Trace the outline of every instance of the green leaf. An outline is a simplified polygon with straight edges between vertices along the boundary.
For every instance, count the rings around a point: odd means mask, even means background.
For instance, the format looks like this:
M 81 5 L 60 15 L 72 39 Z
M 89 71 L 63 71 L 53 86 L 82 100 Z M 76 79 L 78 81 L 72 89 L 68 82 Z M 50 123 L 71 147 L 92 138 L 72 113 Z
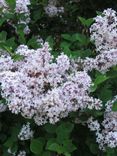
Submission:
M 28 41 L 27 45 L 30 46 L 35 49 L 35 48 L 39 48 L 39 46 L 37 42 L 37 40 L 34 36 Z
M 4 142 L 4 144 L 7 139 L 7 135 L 6 135 L 1 132 L 0 134 L 0 138 L 1 142 Z
M 5 42 L 6 41 L 7 33 L 8 32 L 2 31 L 0 34 L 0 43 L 3 42 Z
M 109 78 L 107 76 L 102 74 L 103 75 L 100 75 L 96 78 L 94 83 L 97 85 L 98 85 L 102 83 Z
M 24 56 L 17 54 L 13 55 L 12 57 L 15 61 L 19 61 L 24 59 Z
M 90 39 L 86 36 L 82 34 L 77 33 L 72 35 L 72 40 L 75 41 L 79 41 L 80 43 L 81 44 L 85 46 L 86 46 L 90 43 Z
M 112 111 L 117 111 L 117 102 L 116 100 L 113 104 L 112 109 Z
M 57 152 L 58 154 L 62 154 L 63 152 L 63 147 L 56 143 L 51 143 L 53 144 L 48 145 L 47 149 L 51 151 Z
M 12 153 L 16 153 L 18 149 L 18 146 L 16 142 L 14 145 L 13 143 L 13 146 L 11 148 Z
M 14 126 L 16 127 L 12 127 L 12 136 L 15 142 L 16 141 L 17 141 L 18 138 L 17 137 L 19 133 L 21 127 L 20 123 L 15 125 Z
M 82 17 L 79 17 L 79 19 L 82 24 L 83 25 L 88 27 L 92 24 L 94 20 L 92 18 L 86 19 Z
M 49 133 L 53 133 L 52 134 L 56 132 L 56 125 L 49 124 L 45 124 L 47 125 L 44 125 L 44 129 Z
M 96 79 L 94 80 L 93 84 L 90 89 L 91 92 L 94 92 L 97 88 L 98 86 L 110 78 L 105 75 L 100 73 L 101 74 L 97 75 Z
M 18 148 L 18 144 L 17 146 L 18 142 L 17 143 L 16 138 L 12 136 L 13 137 L 11 137 L 8 139 L 7 140 L 4 144 L 5 147 L 10 148 L 12 152 L 17 152 Z
M 71 156 L 71 154 L 69 153 L 64 153 L 65 156 Z
M 51 144 L 56 143 L 56 139 L 54 138 L 50 138 L 47 142 L 46 149 L 48 149 L 48 148 Z
M 74 127 L 74 124 L 73 124 L 69 122 L 64 122 L 66 123 L 62 123 L 57 127 L 56 131 L 57 137 L 57 142 L 61 143 L 62 142 L 65 140 L 68 140 L 69 136 L 70 138 L 70 133 L 71 133 Z
M 77 149 L 73 143 L 72 144 L 72 140 L 64 140 L 63 143 L 63 147 L 65 152 L 71 153 Z
M 98 15 L 102 15 L 101 16 L 103 15 L 102 12 L 98 11 L 96 11 L 97 16 Z
M 54 139 L 50 139 L 47 143 L 46 149 L 50 150 L 51 151 L 57 152 L 59 154 L 65 154 L 65 156 L 70 155 L 70 153 L 72 153 L 75 149 L 76 151 L 76 147 L 73 145 L 72 140 L 63 140 L 62 142 L 58 143 L 56 139 L 52 138 Z
M 105 156 L 116 156 L 117 155 L 117 151 L 113 148 L 108 148 L 107 146 L 106 151 L 107 155 Z
M 40 9 L 33 11 L 33 17 L 35 22 L 43 17 L 44 14 L 42 8 L 38 8 Z
M 32 153 L 37 154 L 41 154 L 43 151 L 43 149 L 45 142 L 44 138 L 36 138 L 38 139 L 33 139 L 31 140 L 30 149 Z
M 47 151 L 46 151 L 44 152 L 43 152 L 42 156 L 51 156 L 52 155 L 51 152 Z
M 16 4 L 16 0 L 6 0 L 7 4 L 9 5 L 11 9 L 15 9 Z
M 61 42 L 60 46 L 61 48 L 64 52 L 66 54 L 69 56 L 71 55 L 70 45 L 72 44 L 65 41 L 64 41 L 62 42 Z
M 7 140 L 4 144 L 4 146 L 8 147 L 8 148 L 12 146 L 14 142 L 14 141 L 13 137 L 11 137 L 8 139 Z
M 4 144 L 5 147 L 10 147 L 15 146 L 13 145 L 17 142 L 18 138 L 19 137 L 17 137 L 20 129 L 19 126 L 21 126 L 17 124 L 16 127 L 12 127 L 11 130 L 12 133 L 11 138 L 10 136 Z
M 74 124 L 73 124 L 69 122 L 63 122 L 65 123 L 61 123 L 57 128 L 56 133 L 58 134 L 59 133 L 63 133 L 63 132 L 68 134 L 71 133 L 74 127 Z
M 91 111 L 93 112 L 93 116 L 96 117 L 98 117 L 103 116 L 103 112 L 101 111 L 95 110 Z
M 61 37 L 66 40 L 71 41 L 72 41 L 72 39 L 71 35 L 67 34 L 62 34 Z
M 99 95 L 99 98 L 104 102 L 106 102 L 112 98 L 112 89 L 110 88 L 109 90 L 108 86 L 103 86 L 105 87 L 101 88 Z
M 92 143 L 91 145 L 90 143 L 90 149 L 91 153 L 97 155 L 98 153 L 98 149 L 99 149 L 97 144 Z
M 52 49 L 54 45 L 54 40 L 52 36 L 48 36 L 46 39 L 46 40 L 49 44 Z
M 71 51 L 71 54 L 73 58 L 82 57 L 80 58 L 85 58 L 89 56 L 91 56 L 92 52 L 91 50 L 87 49 L 85 50 L 81 50 Z
M 19 42 L 22 44 L 26 44 L 26 40 L 24 32 L 25 24 L 20 24 L 18 25 L 17 26 L 17 30 Z
M 7 12 L 5 15 L 5 19 L 7 20 L 8 18 L 9 20 L 14 18 L 15 14 L 14 16 L 14 12 L 10 11 L 11 12 Z M 11 6 L 11 8 L 12 8 L 12 7 Z
M 56 152 L 60 154 L 62 154 L 64 150 L 62 146 L 61 145 L 57 143 L 55 138 L 51 138 L 53 139 L 49 139 L 46 146 L 46 149 L 52 151 Z
M 13 37 L 11 38 L 7 40 L 6 39 L 5 45 L 11 49 L 15 49 L 17 46 L 17 44 L 15 42 L 15 38 Z
M 4 18 L 0 20 L 0 26 L 2 26 L 3 22 L 4 24 L 5 19 Z

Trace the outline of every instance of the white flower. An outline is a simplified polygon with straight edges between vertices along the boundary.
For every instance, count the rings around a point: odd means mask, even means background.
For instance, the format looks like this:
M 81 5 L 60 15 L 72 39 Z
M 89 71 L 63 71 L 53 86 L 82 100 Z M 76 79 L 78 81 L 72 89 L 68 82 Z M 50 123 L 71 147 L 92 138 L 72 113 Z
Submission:
M 19 156 L 26 156 L 26 152 L 23 150 L 24 151 L 18 151 L 20 152 L 16 155 Z
M 48 43 L 44 43 L 41 48 L 36 50 L 30 49 L 25 45 L 21 45 L 17 48 L 16 53 L 23 56 L 23 60 L 18 61 L 14 62 L 9 56 L 8 58 L 2 57 L 0 61 L 1 63 L 1 68 L 0 79 L 1 85 L 2 97 L 6 99 L 7 104 L 8 108 L 12 113 L 19 114 L 19 113 L 24 117 L 29 118 L 33 118 L 38 125 L 44 124 L 48 122 L 54 124 L 62 118 L 66 117 L 70 112 L 75 111 L 86 108 L 93 109 L 100 109 L 103 103 L 98 99 L 92 98 L 94 97 L 89 96 L 89 89 L 91 85 L 91 79 L 89 75 L 84 71 L 78 71 L 72 68 L 71 62 L 69 58 L 64 54 L 62 54 L 56 58 L 55 62 L 53 61 L 53 57 L 50 52 L 51 48 L 50 50 Z M 5 67 L 3 71 L 2 66 L 6 66 Z
M 58 16 L 60 13 L 64 13 L 64 7 L 56 7 L 58 1 L 54 0 L 49 0 L 48 5 L 45 7 L 44 8 L 46 14 L 50 17 Z
M 58 65 L 57 70 L 58 70 L 63 73 L 70 68 L 70 62 L 68 56 L 63 54 L 63 53 L 59 56 L 58 56 L 56 60 L 57 60 L 57 67 Z
M 105 150 L 107 148 L 105 147 L 116 148 L 117 146 L 117 112 L 113 112 L 112 110 L 112 106 L 115 101 L 117 100 L 117 96 L 115 96 L 114 99 L 108 101 L 105 105 L 106 105 L 106 109 L 104 115 L 104 119 L 102 123 L 100 125 L 97 120 L 95 120 L 91 117 L 89 118 L 87 122 L 88 126 L 89 127 L 91 131 L 95 131 L 96 135 L 96 141 L 99 145 L 99 147 L 101 150 Z
M 8 6 L 5 0 L 0 0 L 0 16 L 1 14 L 4 19 L 3 14 L 7 12 L 8 12 Z
M 100 125 L 96 119 L 95 121 L 93 117 L 91 117 L 87 120 L 88 128 L 92 131 L 99 131 L 100 129 Z
M 96 49 L 98 52 L 103 53 L 103 51 L 107 51 L 112 49 L 112 48 L 116 49 L 117 47 L 117 18 L 116 13 L 115 11 L 111 9 L 106 9 L 108 10 L 104 10 L 102 14 L 104 16 L 98 16 L 95 18 L 93 19 L 95 19 L 95 23 L 91 26 L 90 30 L 91 34 L 91 40 L 94 40 L 95 41 Z
M 28 7 L 30 4 L 30 0 L 16 0 L 16 12 L 19 13 L 29 13 L 29 11 Z
M 30 29 L 28 25 L 26 25 L 25 29 L 24 27 L 24 32 L 26 35 L 30 33 Z
M 32 131 L 30 127 L 30 123 L 26 123 L 28 124 L 24 124 L 21 129 L 19 134 L 18 135 L 19 140 L 28 140 L 32 138 L 33 138 L 33 136 L 34 132 Z
M 5 104 L 0 104 L 0 113 L 6 111 L 7 107 L 7 105 Z

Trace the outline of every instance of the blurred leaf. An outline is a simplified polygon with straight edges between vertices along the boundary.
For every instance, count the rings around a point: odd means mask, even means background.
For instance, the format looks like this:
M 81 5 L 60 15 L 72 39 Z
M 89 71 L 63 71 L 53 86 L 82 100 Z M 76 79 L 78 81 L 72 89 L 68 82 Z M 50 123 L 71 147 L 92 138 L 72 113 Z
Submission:
M 75 146 L 72 142 L 72 140 L 64 140 L 63 145 L 64 151 L 70 153 L 71 153 L 77 149 Z
M 106 154 L 107 152 L 106 156 L 116 156 L 117 152 L 114 148 L 106 148 Z
M 98 11 L 96 11 L 97 15 L 101 15 L 102 17 L 102 12 Z
M 52 156 L 51 152 L 47 151 L 46 153 L 46 151 L 41 155 L 44 156 Z
M 8 139 L 7 140 L 4 144 L 4 146 L 8 147 L 8 148 L 12 146 L 14 142 L 14 141 L 13 137 L 11 137 Z
M 0 20 L 0 26 L 4 23 L 5 19 L 4 18 Z
M 44 129 L 49 133 L 55 133 L 56 131 L 56 125 L 49 124 L 45 124 L 47 125 L 44 125 Z
M 0 34 L 0 45 L 1 43 L 6 41 L 7 33 L 8 32 L 2 31 Z
M 37 10 L 33 11 L 33 17 L 35 22 L 43 17 L 44 13 L 42 9 L 43 8 L 39 8 L 39 10 Z
M 98 153 L 98 151 L 99 149 L 97 144 L 92 143 L 91 145 L 90 143 L 90 150 L 92 153 L 93 154 L 97 155 Z
M 31 152 L 35 154 L 41 154 L 42 153 L 45 142 L 44 138 L 35 138 L 37 139 L 32 139 L 31 141 L 30 148 Z
M 16 4 L 16 0 L 6 0 L 6 1 L 8 5 L 9 6 L 11 7 L 9 8 L 15 9 Z
M 62 34 L 61 37 L 66 40 L 73 42 L 72 37 L 70 34 Z

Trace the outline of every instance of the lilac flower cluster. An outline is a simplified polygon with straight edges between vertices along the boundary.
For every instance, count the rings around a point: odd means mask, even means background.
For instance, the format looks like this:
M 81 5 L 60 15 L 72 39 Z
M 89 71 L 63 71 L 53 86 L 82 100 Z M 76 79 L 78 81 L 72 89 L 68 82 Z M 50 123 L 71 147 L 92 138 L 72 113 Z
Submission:
M 115 11 L 111 9 L 107 9 L 102 13 L 102 17 L 101 15 L 96 17 L 95 19 L 95 23 L 91 26 L 90 30 L 91 34 L 91 40 L 93 40 L 95 44 L 96 48 L 96 50 L 99 54 L 94 58 L 85 58 L 84 60 L 80 58 L 75 62 L 74 61 L 74 66 L 76 69 L 81 68 L 87 72 L 92 70 L 95 69 L 103 73 L 107 72 L 110 68 L 117 65 L 117 18 L 116 13 Z M 104 119 L 101 124 L 101 121 L 100 123 L 92 117 L 90 117 L 87 121 L 88 128 L 92 131 L 95 131 L 96 135 L 96 140 L 99 145 L 99 147 L 101 150 L 105 150 L 107 146 L 108 147 L 113 148 L 117 147 L 117 112 L 115 112 L 112 110 L 113 104 L 116 100 L 117 102 L 117 97 L 116 95 L 114 99 L 107 102 L 104 114 Z
M 31 5 L 30 0 L 16 0 L 16 5 L 15 12 L 19 14 L 24 14 L 25 15 L 25 19 L 20 20 L 19 23 L 20 24 L 24 24 L 25 25 L 24 32 L 25 34 L 29 34 L 30 33 L 30 29 L 28 25 L 28 24 L 30 21 L 30 13 L 29 6 Z
M 98 55 L 94 58 L 88 58 L 88 57 L 83 60 L 84 59 L 79 58 L 77 61 L 77 68 L 79 64 L 81 67 L 82 65 L 82 69 L 86 71 L 90 71 L 93 69 L 95 69 L 103 73 L 107 72 L 110 68 L 116 65 L 117 65 L 117 18 L 116 13 L 115 11 L 111 9 L 106 9 L 108 10 L 104 10 L 103 14 L 102 12 L 102 17 L 101 15 L 94 18 L 95 20 L 94 24 L 91 26 L 90 30 L 91 36 L 91 40 L 93 40 L 95 44 L 96 48 L 96 50 L 98 53 Z
M 16 1 L 15 12 L 18 14 L 24 14 L 24 17 L 18 21 L 18 24 L 24 24 L 25 25 L 24 32 L 26 34 L 28 34 L 30 31 L 28 24 L 30 21 L 30 13 L 29 6 L 31 5 L 30 0 L 16 0 L 15 3 Z M 0 0 L 0 7 L 2 10 L 2 14 L 3 12 L 2 16 L 4 16 L 4 13 L 8 13 L 10 10 L 10 8 L 8 4 L 5 0 Z M 14 28 L 16 28 L 15 25 Z M 13 27 L 13 24 L 12 25 Z
M 84 59 L 84 60 L 80 58 L 76 60 L 77 64 L 76 67 L 78 68 L 82 67 L 82 69 L 88 72 L 88 71 L 92 71 L 94 69 L 102 73 L 103 73 L 107 72 L 110 68 L 117 65 L 117 49 L 112 49 L 108 51 L 105 51 L 102 53 L 98 55 L 94 58 L 88 58 L 88 57 Z
M 15 9 L 16 13 L 20 13 L 21 14 L 22 13 L 29 14 L 29 10 L 28 7 L 31 3 L 30 4 L 30 0 L 16 0 L 16 5 Z M 3 8 L 4 9 L 8 7 L 8 5 L 6 1 L 7 0 L 0 0 L 0 8 Z
M 32 138 L 33 138 L 33 133 L 34 133 L 31 129 L 29 121 L 28 123 L 23 125 L 18 135 L 19 140 L 28 140 Z
M 7 6 L 6 1 L 4 0 L 0 0 L 0 9 L 4 9 L 2 11 L 4 12 L 6 10 Z
M 16 13 L 22 13 L 29 14 L 29 10 L 28 7 L 31 3 L 30 4 L 30 0 L 16 0 L 16 9 L 15 7 Z
M 18 151 L 20 152 L 16 155 L 19 156 L 26 156 L 26 152 L 24 151 Z
M 48 122 L 54 124 L 62 118 L 67 116 L 70 112 L 86 108 L 93 109 L 100 109 L 103 103 L 98 99 L 89 96 L 89 89 L 91 85 L 91 79 L 89 75 L 84 71 L 72 70 L 71 66 L 71 62 L 67 55 L 62 54 L 56 58 L 56 61 L 53 61 L 53 57 L 50 52 L 50 49 L 47 42 L 42 47 L 36 50 L 32 49 L 28 49 L 28 47 L 24 45 L 19 46 L 16 51 L 16 54 L 20 54 L 24 57 L 23 60 L 17 61 L 15 62 L 11 57 L 7 55 L 2 56 L 0 60 L 0 70 L 1 68 L 0 78 L 2 93 L 2 97 L 6 99 L 8 108 L 11 112 L 16 114 L 21 113 L 22 116 L 30 118 L 33 118 L 38 125 L 41 125 Z
M 99 123 L 96 119 L 95 121 L 92 117 L 88 119 L 87 123 L 89 128 L 90 128 L 91 131 L 95 131 L 96 133 L 96 140 L 99 145 L 99 147 L 101 150 L 105 150 L 107 146 L 108 147 L 113 148 L 117 147 L 117 112 L 114 112 L 112 109 L 113 104 L 116 100 L 117 102 L 117 96 L 115 96 L 113 100 L 108 101 L 106 104 L 106 109 L 104 115 L 104 119 L 102 123 Z
M 58 16 L 60 13 L 64 13 L 64 7 L 58 7 L 56 6 L 58 2 L 57 0 L 49 0 L 48 4 L 44 9 L 47 15 L 50 17 Z
M 6 111 L 7 107 L 8 106 L 2 103 L 0 105 L 0 113 Z
M 26 156 L 26 152 L 24 150 L 20 151 L 16 154 L 16 152 L 12 152 L 10 148 L 9 148 L 7 152 L 11 155 L 14 156 Z
M 103 53 L 103 51 L 108 51 L 112 49 L 116 49 L 117 47 L 117 20 L 116 11 L 115 11 L 111 9 L 108 9 L 103 11 L 102 15 L 98 15 L 95 19 L 94 17 L 95 23 L 90 27 L 91 39 L 92 40 L 94 41 L 96 46 L 96 50 Z

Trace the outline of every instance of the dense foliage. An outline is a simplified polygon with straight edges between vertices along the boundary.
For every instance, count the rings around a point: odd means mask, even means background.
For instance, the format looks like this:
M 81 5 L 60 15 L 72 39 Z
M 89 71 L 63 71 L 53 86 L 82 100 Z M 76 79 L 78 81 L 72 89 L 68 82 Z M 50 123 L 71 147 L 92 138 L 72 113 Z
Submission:
M 99 0 L 96 2 L 93 0 L 21 0 L 0 0 L 0 84 L 0 155 L 3 156 L 117 156 L 117 80 L 117 15 L 116 11 L 117 7 L 117 2 L 109 0 L 105 2 Z

